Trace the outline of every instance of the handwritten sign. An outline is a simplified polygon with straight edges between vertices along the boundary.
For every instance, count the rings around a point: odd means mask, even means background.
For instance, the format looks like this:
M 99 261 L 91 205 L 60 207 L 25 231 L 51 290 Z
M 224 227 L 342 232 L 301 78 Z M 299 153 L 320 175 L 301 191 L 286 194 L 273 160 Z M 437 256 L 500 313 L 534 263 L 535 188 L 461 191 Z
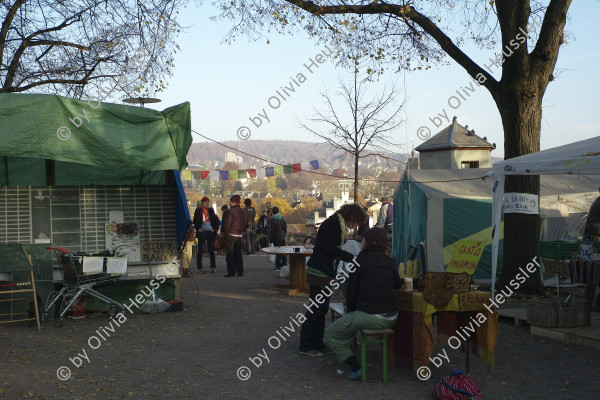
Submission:
M 523 193 L 505 193 L 504 202 L 504 213 L 538 214 L 539 214 L 539 199 L 538 195 Z
M 176 239 L 172 241 L 157 241 L 141 242 L 141 255 L 142 261 L 172 261 L 174 256 L 176 256 L 178 248 Z
M 471 275 L 474 273 L 484 250 L 486 243 L 474 240 L 461 240 L 457 242 L 454 253 L 446 270 L 446 272 L 457 273 L 461 273 L 465 272 Z

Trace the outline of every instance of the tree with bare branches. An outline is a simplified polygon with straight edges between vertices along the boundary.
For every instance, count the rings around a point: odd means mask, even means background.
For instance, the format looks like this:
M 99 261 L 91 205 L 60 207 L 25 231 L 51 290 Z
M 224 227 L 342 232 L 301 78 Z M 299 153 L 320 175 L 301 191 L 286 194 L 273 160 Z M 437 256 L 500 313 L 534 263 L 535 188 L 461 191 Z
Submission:
M 300 27 L 310 35 L 322 41 L 334 39 L 338 44 L 338 60 L 342 63 L 354 60 L 343 55 L 355 51 L 357 42 L 362 56 L 371 63 L 373 73 L 381 72 L 386 64 L 398 69 L 421 69 L 439 61 L 447 55 L 470 75 L 474 83 L 487 88 L 497 106 L 502 120 L 504 133 L 504 154 L 507 159 L 539 151 L 542 113 L 542 100 L 549 84 L 555 77 L 555 69 L 560 47 L 566 42 L 564 30 L 568 11 L 573 0 L 441 0 L 437 1 L 415 0 L 382 1 L 294 0 L 263 1 L 259 0 L 214 1 L 221 11 L 221 17 L 234 19 L 238 22 L 230 34 L 230 39 L 241 33 L 260 38 L 263 28 L 280 33 L 289 33 Z M 503 287 L 515 276 L 519 267 L 527 264 L 537 252 L 540 224 L 538 215 L 507 214 L 505 218 L 504 255 L 503 268 L 498 287 Z M 506 178 L 505 191 L 539 194 L 539 176 L 511 176 Z M 479 64 L 460 48 L 468 41 L 486 49 L 495 49 L 496 54 Z M 520 287 L 521 291 L 543 292 L 542 280 L 536 275 Z M 339 41 L 339 32 L 349 25 L 356 27 L 349 35 L 352 39 Z
M 368 81 L 359 79 L 357 70 L 355 70 L 353 82 L 349 84 L 340 80 L 340 85 L 335 95 L 342 99 L 344 106 L 336 109 L 332 98 L 326 91 L 321 93 L 325 107 L 321 108 L 314 107 L 315 116 L 308 119 L 308 123 L 300 122 L 301 126 L 311 133 L 324 140 L 334 149 L 341 150 L 354 159 L 354 202 L 357 202 L 359 185 L 359 160 L 373 155 L 384 157 L 384 151 L 389 153 L 390 147 L 398 145 L 391 141 L 391 133 L 402 124 L 399 114 L 404 103 L 398 105 L 396 100 L 400 91 L 392 84 L 389 90 L 385 90 L 380 94 L 368 100 L 366 98 Z
M 6 0 L 0 2 L 0 92 L 8 93 L 29 92 L 41 92 L 81 98 L 84 94 L 102 99 L 117 90 L 131 96 L 150 95 L 166 88 L 166 79 L 171 73 L 176 45 L 173 38 L 180 29 L 175 14 L 185 0 L 72 0 L 68 1 L 50 0 Z

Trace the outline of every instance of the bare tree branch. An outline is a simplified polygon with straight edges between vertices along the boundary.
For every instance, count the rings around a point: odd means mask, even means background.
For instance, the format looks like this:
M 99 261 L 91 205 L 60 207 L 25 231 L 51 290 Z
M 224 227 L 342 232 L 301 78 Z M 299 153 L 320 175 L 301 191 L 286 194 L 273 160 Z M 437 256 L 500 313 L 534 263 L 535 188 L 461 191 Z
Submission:
M 359 81 L 358 74 L 354 72 L 354 79 L 351 85 L 341 81 L 337 96 L 344 100 L 349 116 L 345 118 L 342 111 L 334 106 L 332 97 L 326 93 L 322 93 L 326 107 L 324 112 L 314 106 L 315 116 L 308 119 L 309 123 L 299 123 L 307 131 L 322 139 L 335 149 L 343 151 L 354 158 L 354 201 L 357 201 L 358 195 L 359 177 L 358 164 L 360 159 L 374 155 L 382 155 L 385 151 L 389 152 L 391 146 L 397 145 L 392 142 L 390 134 L 402 124 L 399 114 L 404 104 L 396 105 L 396 98 L 399 92 L 394 86 L 368 101 L 364 100 L 368 81 Z M 310 125 L 324 126 L 320 129 L 314 128 Z

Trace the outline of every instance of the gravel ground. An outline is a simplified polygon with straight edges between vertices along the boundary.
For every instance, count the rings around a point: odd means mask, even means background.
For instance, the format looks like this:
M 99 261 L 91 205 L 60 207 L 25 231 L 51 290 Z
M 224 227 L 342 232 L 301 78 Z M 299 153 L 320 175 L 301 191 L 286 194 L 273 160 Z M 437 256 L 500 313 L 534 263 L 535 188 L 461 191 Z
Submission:
M 383 399 L 434 399 L 434 380 L 464 366 L 464 355 L 445 346 L 451 361 L 438 369 L 432 366 L 433 378 L 424 382 L 417 379 L 413 371 L 392 367 L 388 369 L 388 383 L 381 382 L 381 364 L 376 353 L 369 353 L 368 383 L 347 381 L 348 367 L 338 363 L 332 354 L 316 359 L 297 354 L 298 331 L 279 343 L 272 338 L 269 347 L 269 339 L 303 309 L 307 295 L 288 296 L 286 290 L 273 288 L 274 284 L 286 282 L 273 271 L 265 255 L 244 256 L 246 267 L 244 277 L 224 278 L 225 258 L 217 255 L 217 273 L 200 275 L 182 280 L 186 310 L 182 312 L 153 314 L 125 313 L 126 319 L 112 325 L 106 314 L 90 314 L 84 319 L 66 321 L 63 328 L 55 328 L 51 322 L 43 324 L 41 333 L 20 323 L 0 325 L 0 399 L 36 398 L 41 399 L 310 399 L 366 398 Z M 557 341 L 529 335 L 529 327 L 516 327 L 508 322 L 501 322 L 496 351 L 496 364 L 488 374 L 486 364 L 473 356 L 471 362 L 471 376 L 481 387 L 487 399 L 598 399 L 600 387 L 600 350 L 565 345 Z M 57 369 L 62 366 L 70 367 L 73 376 L 64 381 L 57 378 Z M 237 378 L 237 370 L 245 366 L 251 375 L 245 382 Z M 260 353 L 265 357 L 257 368 L 249 359 Z M 69 358 L 82 365 L 77 369 Z M 339 369 L 345 371 L 341 376 L 335 372 Z

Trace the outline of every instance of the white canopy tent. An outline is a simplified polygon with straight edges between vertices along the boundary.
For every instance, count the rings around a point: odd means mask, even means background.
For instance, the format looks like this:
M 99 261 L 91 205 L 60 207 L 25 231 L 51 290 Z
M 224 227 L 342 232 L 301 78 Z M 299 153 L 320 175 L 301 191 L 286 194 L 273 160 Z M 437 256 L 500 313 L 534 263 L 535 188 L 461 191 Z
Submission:
M 494 181 L 493 189 L 492 212 L 492 296 L 494 292 L 499 239 L 499 231 L 502 213 L 505 175 L 530 175 L 563 174 L 596 175 L 600 174 L 600 135 L 593 138 L 546 150 L 494 163 L 491 173 Z

